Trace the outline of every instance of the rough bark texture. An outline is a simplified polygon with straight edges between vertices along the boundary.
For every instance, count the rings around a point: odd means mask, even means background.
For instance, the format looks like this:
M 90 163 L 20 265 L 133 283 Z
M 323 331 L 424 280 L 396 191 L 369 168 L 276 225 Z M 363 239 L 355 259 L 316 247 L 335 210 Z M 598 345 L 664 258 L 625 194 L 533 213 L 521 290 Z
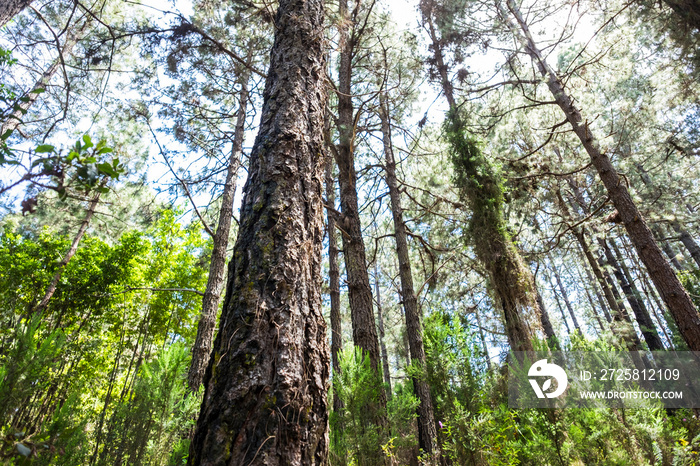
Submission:
M 525 49 L 532 59 L 546 83 L 557 104 L 565 115 L 574 132 L 587 152 L 624 224 L 630 239 L 655 285 L 677 324 L 681 334 L 691 350 L 700 351 L 700 315 L 657 244 L 649 228 L 631 197 L 626 185 L 620 177 L 606 154 L 600 150 L 599 144 L 571 97 L 567 94 L 563 84 L 554 71 L 547 63 L 538 49 L 514 0 L 507 0 L 508 7 L 518 23 L 522 35 L 514 30 L 517 36 L 521 38 Z M 503 11 L 505 20 L 508 12 Z
M 619 253 L 616 248 L 617 258 L 613 253 L 607 241 L 605 240 L 599 240 L 609 263 L 613 267 L 613 271 L 621 287 L 634 314 L 643 336 L 650 350 L 655 351 L 661 351 L 665 350 L 664 346 L 658 334 L 657 330 L 645 305 L 636 287 L 632 281 Z
M 385 159 L 385 178 L 389 191 L 394 227 L 394 233 L 401 286 L 401 294 L 406 322 L 406 330 L 409 346 L 411 362 L 424 371 L 426 367 L 426 359 L 423 341 L 423 331 L 420 311 L 414 289 L 407 237 L 396 170 L 396 163 L 393 151 L 391 132 L 391 123 L 385 95 L 380 94 L 380 113 L 383 144 Z M 417 422 L 419 446 L 432 460 L 437 461 L 440 456 L 440 448 L 437 439 L 437 431 L 435 422 L 433 405 L 429 385 L 423 380 L 414 376 L 413 381 L 414 391 L 419 401 Z
M 235 130 L 222 197 L 222 202 L 219 212 L 218 226 L 214 237 L 207 283 L 203 299 L 200 319 L 198 324 L 197 333 L 192 350 L 192 357 L 188 377 L 188 386 L 193 393 L 198 389 L 203 380 L 205 371 L 209 360 L 214 335 L 216 314 L 218 310 L 225 274 L 226 253 L 233 214 L 233 202 L 236 189 L 237 176 L 241 161 L 241 153 L 244 135 L 248 96 L 247 87 L 247 80 L 248 76 L 244 74 L 240 82 L 242 87 L 239 99 L 239 108 L 237 112 Z
M 328 443 L 328 418 L 327 401 L 329 362 L 325 324 L 321 307 L 321 251 L 323 235 L 322 185 L 323 161 L 323 123 L 326 95 L 325 90 L 323 4 L 320 0 L 282 0 L 275 18 L 276 32 L 264 94 L 260 128 L 250 158 L 249 174 L 244 190 L 239 234 L 229 266 L 227 290 L 213 354 L 205 375 L 205 393 L 188 461 L 188 465 L 327 465 Z
M 33 0 L 3 0 L 0 4 L 0 27 L 2 27 L 9 22 L 12 18 L 18 14 L 25 8 L 31 4 Z

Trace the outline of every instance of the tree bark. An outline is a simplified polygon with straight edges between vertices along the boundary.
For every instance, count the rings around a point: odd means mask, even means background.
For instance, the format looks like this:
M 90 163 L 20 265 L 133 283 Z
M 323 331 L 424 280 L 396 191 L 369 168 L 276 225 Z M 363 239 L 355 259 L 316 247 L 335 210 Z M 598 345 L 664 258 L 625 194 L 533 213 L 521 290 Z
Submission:
M 677 324 L 681 334 L 691 350 L 700 351 L 700 315 L 670 265 L 665 259 L 651 232 L 634 202 L 626 186 L 613 166 L 608 156 L 600 150 L 599 144 L 571 97 L 567 93 L 562 82 L 546 61 L 534 41 L 518 7 L 514 0 L 507 0 L 507 5 L 519 24 L 522 35 L 518 33 L 513 24 L 514 34 L 522 40 L 524 47 L 545 80 L 550 91 L 589 156 L 618 212 L 630 238 L 655 285 Z M 505 20 L 508 12 L 502 11 Z
M 351 21 L 348 17 L 347 0 L 339 0 L 339 11 L 342 23 L 339 29 L 340 66 L 337 97 L 338 101 L 338 126 L 339 141 L 334 152 L 339 171 L 340 203 L 342 214 L 339 224 L 342 233 L 343 254 L 345 262 L 351 318 L 353 341 L 370 359 L 371 367 L 379 374 L 381 358 L 373 307 L 373 300 L 359 213 L 357 190 L 357 176 L 354 164 L 355 116 L 352 98 L 352 62 L 355 47 L 354 36 L 349 36 L 347 28 Z M 380 425 L 386 424 L 386 392 L 380 387 L 376 410 L 376 422 Z
M 5 26 L 12 18 L 18 14 L 25 8 L 31 4 L 33 0 L 3 0 L 0 4 L 0 27 Z
M 686 248 L 693 259 L 700 269 L 700 247 L 695 241 L 687 230 L 683 229 L 678 222 L 673 222 L 672 227 L 680 236 L 680 240 Z
M 383 92 L 380 96 L 380 113 L 382 137 L 385 159 L 385 178 L 389 191 L 394 227 L 394 235 L 399 266 L 399 273 L 401 285 L 401 296 L 403 303 L 411 361 L 423 373 L 426 369 L 426 359 L 423 341 L 423 330 L 420 311 L 414 289 L 407 237 L 396 170 L 396 163 L 394 155 L 391 134 L 391 123 L 386 96 Z M 417 422 L 419 446 L 434 462 L 440 461 L 440 448 L 437 438 L 437 431 L 432 400 L 429 387 L 425 380 L 420 377 L 413 377 L 414 391 L 419 401 Z
M 248 98 L 247 84 L 248 74 L 244 73 L 239 82 L 242 86 L 240 94 L 234 135 L 222 197 L 222 202 L 219 212 L 218 226 L 214 236 L 208 278 L 202 302 L 201 316 L 198 324 L 197 333 L 192 350 L 192 357 L 188 377 L 188 384 L 190 391 L 196 392 L 203 380 L 205 371 L 209 361 L 215 328 L 216 315 L 219 307 L 225 272 L 226 252 L 228 246 L 231 224 L 233 216 L 233 201 L 235 196 L 237 176 L 241 161 L 241 154 L 244 135 Z
M 375 296 L 377 308 L 377 321 L 382 361 L 382 369 L 384 381 L 387 388 L 387 399 L 391 401 L 392 391 L 391 380 L 388 357 L 388 353 L 385 341 L 385 331 L 383 310 L 380 291 L 378 270 L 375 261 Z
M 334 181 L 332 173 L 332 159 L 328 157 L 326 163 L 325 173 L 326 195 L 326 199 L 329 209 L 327 209 L 327 230 L 329 245 L 328 249 L 329 271 L 329 288 L 331 311 L 330 309 L 331 332 L 331 354 L 332 368 L 334 377 L 340 375 L 339 355 L 342 349 L 342 334 L 340 300 L 340 276 L 338 262 L 338 246 L 337 242 L 335 216 L 333 212 L 330 208 L 335 208 L 335 190 Z M 338 413 L 343 407 L 342 399 L 336 395 L 333 399 L 333 410 Z
M 569 313 L 572 319 L 575 329 L 580 333 L 582 332 L 579 324 L 571 304 L 569 300 L 568 295 L 565 288 L 562 283 L 561 279 L 556 269 L 553 269 L 553 273 L 559 290 Z
M 655 351 L 663 351 L 665 348 L 659 336 L 650 314 L 643 301 L 639 292 L 636 288 L 622 257 L 613 240 L 612 245 L 615 251 L 616 257 L 612 252 L 611 248 L 606 240 L 600 240 L 609 263 L 610 263 L 636 318 L 638 324 L 646 342 L 650 350 Z
M 188 465 L 326 465 L 328 450 L 328 419 L 327 402 L 329 363 L 325 324 L 321 304 L 321 251 L 323 236 L 323 123 L 326 98 L 325 86 L 323 4 L 320 0 L 281 0 L 275 19 L 275 38 L 265 87 L 259 132 L 251 153 L 248 179 L 244 188 L 239 234 L 229 266 L 227 290 L 213 353 L 205 375 L 205 393 L 188 461 Z
M 533 351 L 533 331 L 527 317 L 535 315 L 534 321 L 541 325 L 541 312 L 536 300 L 536 292 L 534 280 L 530 272 L 525 266 L 519 252 L 509 236 L 505 232 L 505 221 L 494 199 L 489 199 L 490 211 L 480 215 L 482 209 L 474 208 L 479 196 L 468 195 L 472 210 L 471 226 L 477 224 L 483 229 L 476 235 L 472 235 L 472 240 L 477 256 L 489 273 L 497 301 L 504 313 L 505 327 L 511 349 L 515 351 Z M 443 44 L 434 25 L 433 14 L 433 3 L 429 0 L 423 0 L 420 7 L 431 39 L 434 59 L 442 89 L 449 106 L 453 126 L 456 131 L 463 131 L 453 88 L 448 76 L 442 48 Z M 492 167 L 485 164 L 465 175 L 469 178 L 476 180 L 475 184 L 481 187 L 480 195 L 487 196 L 493 194 L 486 189 L 498 190 L 498 181 Z M 462 154 L 468 160 L 472 160 L 469 155 Z
M 543 330 L 545 334 L 546 339 L 552 350 L 559 351 L 561 350 L 556 334 L 551 323 L 551 320 L 544 304 L 541 294 L 537 288 L 536 296 L 537 302 L 541 312 L 541 318 Z

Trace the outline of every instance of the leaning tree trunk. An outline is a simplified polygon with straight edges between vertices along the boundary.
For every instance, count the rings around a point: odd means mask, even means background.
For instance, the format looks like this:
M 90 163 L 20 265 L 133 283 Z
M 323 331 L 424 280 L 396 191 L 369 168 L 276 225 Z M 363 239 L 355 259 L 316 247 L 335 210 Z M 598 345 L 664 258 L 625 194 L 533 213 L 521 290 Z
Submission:
M 599 242 L 604 252 L 608 262 L 612 267 L 615 275 L 621 287 L 634 314 L 643 336 L 650 350 L 655 351 L 663 351 L 665 348 L 658 334 L 657 330 L 647 309 L 622 260 L 623 260 L 616 247 L 617 258 L 612 252 L 607 241 L 599 238 Z
M 9 22 L 12 18 L 18 14 L 25 8 L 31 4 L 33 0 L 3 0 L 0 4 L 0 27 L 2 27 Z
M 219 305 L 224 280 L 226 256 L 233 213 L 233 202 L 236 189 L 237 174 L 241 163 L 241 153 L 244 136 L 248 97 L 247 86 L 248 75 L 244 72 L 242 78 L 239 82 L 242 87 L 240 95 L 233 141 L 227 169 L 227 174 L 222 195 L 222 202 L 219 212 L 218 226 L 213 238 L 213 244 L 207 283 L 202 303 L 201 313 L 196 336 L 192 351 L 192 357 L 188 377 L 188 388 L 193 392 L 197 391 L 203 380 L 205 371 L 209 361 L 215 328 L 215 320 Z
M 683 229 L 678 222 L 673 222 L 671 225 L 674 230 L 680 235 L 680 239 L 681 243 L 685 246 L 691 256 L 700 269 L 700 247 L 687 230 Z
M 677 324 L 681 334 L 691 350 L 700 351 L 700 316 L 690 297 L 664 256 L 623 181 L 613 166 L 608 156 L 601 150 L 597 139 L 592 133 L 587 120 L 585 120 L 571 97 L 567 94 L 563 83 L 546 61 L 531 35 L 527 24 L 514 0 L 506 0 L 508 7 L 518 23 L 522 34 L 518 33 L 513 24 L 508 19 L 508 14 L 501 8 L 502 15 L 513 28 L 514 34 L 519 37 L 525 49 L 547 84 L 550 91 L 590 158 L 601 179 L 640 258 Z
M 394 233 L 401 286 L 401 296 L 403 303 L 406 322 L 406 330 L 409 346 L 411 361 L 422 372 L 426 370 L 426 358 L 423 340 L 423 330 L 420 311 L 414 289 L 406 230 L 401 202 L 398 180 L 396 174 L 396 162 L 394 156 L 391 135 L 391 125 L 386 95 L 382 93 L 380 97 L 380 113 L 382 137 L 385 159 L 385 178 L 389 191 L 394 227 Z M 414 391 L 419 401 L 417 422 L 419 446 L 433 461 L 438 461 L 440 457 L 440 448 L 437 438 L 437 434 L 430 388 L 424 378 L 413 376 Z
M 326 95 L 325 87 L 323 5 L 320 0 L 281 0 L 275 19 L 276 29 L 264 94 L 259 133 L 252 149 L 238 236 L 229 268 L 226 296 L 213 351 L 205 376 L 205 393 L 188 460 L 188 465 L 326 465 L 328 451 L 328 419 L 327 402 L 329 361 L 321 299 L 321 250 L 323 235 L 322 187 L 323 183 L 323 124 Z
M 506 227 L 502 212 L 503 195 L 498 176 L 488 160 L 480 151 L 476 142 L 471 140 L 458 113 L 458 108 L 454 95 L 454 89 L 449 79 L 442 49 L 443 43 L 435 27 L 431 2 L 425 2 L 421 6 L 432 44 L 434 61 L 442 88 L 449 107 L 449 113 L 446 122 L 448 141 L 453 151 L 453 163 L 458 176 L 465 181 L 460 188 L 472 211 L 469 229 L 472 243 L 478 258 L 488 271 L 497 301 L 504 313 L 505 329 L 512 351 L 533 351 L 533 332 L 529 320 L 541 326 L 541 313 L 536 300 L 535 282 L 512 240 L 506 232 Z
M 79 245 L 90 224 L 91 220 L 95 213 L 101 194 L 99 190 L 106 184 L 106 180 L 103 180 L 90 201 L 84 218 L 73 240 L 69 249 L 59 263 L 56 271 L 40 302 L 33 308 L 32 312 L 38 314 L 42 312 L 46 309 L 58 286 L 60 279 L 65 268 L 77 251 Z

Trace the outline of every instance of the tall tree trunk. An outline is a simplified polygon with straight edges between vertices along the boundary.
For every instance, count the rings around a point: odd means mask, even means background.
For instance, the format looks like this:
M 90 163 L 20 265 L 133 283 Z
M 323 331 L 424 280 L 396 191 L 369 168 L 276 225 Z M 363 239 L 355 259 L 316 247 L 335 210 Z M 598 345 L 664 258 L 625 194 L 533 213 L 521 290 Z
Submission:
M 0 4 L 0 28 L 6 25 L 12 18 L 18 14 L 25 8 L 31 4 L 33 0 L 3 0 Z
M 340 300 L 340 276 L 338 262 L 338 248 L 336 232 L 335 213 L 330 209 L 335 209 L 335 189 L 333 175 L 333 165 L 332 158 L 328 157 L 326 161 L 325 176 L 327 210 L 327 230 L 329 246 L 328 249 L 329 271 L 329 278 L 331 335 L 331 357 L 333 374 L 334 378 L 340 375 L 339 356 L 342 349 L 342 334 Z M 343 407 L 343 402 L 336 393 L 333 399 L 333 410 L 338 413 Z
M 320 0 L 281 0 L 274 22 L 276 28 L 264 93 L 259 132 L 251 153 L 248 179 L 244 188 L 239 234 L 229 266 L 227 290 L 213 353 L 205 375 L 205 393 L 188 460 L 188 465 L 326 465 L 328 450 L 328 420 L 327 401 L 329 362 L 325 325 L 321 303 L 321 251 L 323 236 L 323 123 L 326 98 L 325 86 L 323 4 Z
M 544 304 L 541 294 L 536 285 L 536 300 L 541 312 L 541 317 L 542 325 L 545 335 L 548 344 L 552 350 L 559 351 L 561 350 L 556 334 L 551 323 L 551 320 Z
M 382 136 L 385 159 L 385 180 L 389 189 L 394 229 L 394 233 L 401 286 L 401 294 L 406 322 L 406 329 L 412 363 L 418 367 L 422 373 L 426 370 L 426 359 L 423 341 L 423 330 L 420 311 L 415 293 L 414 288 L 406 231 L 396 170 L 396 163 L 394 155 L 391 134 L 391 123 L 386 96 L 383 92 L 380 96 L 380 112 Z M 418 413 L 418 431 L 419 447 L 428 454 L 432 461 L 438 461 L 440 457 L 440 448 L 437 439 L 437 432 L 432 401 L 429 386 L 421 376 L 413 378 L 414 391 L 419 400 Z
M 33 308 L 33 313 L 40 313 L 44 311 L 48 305 L 56 290 L 64 269 L 76 253 L 80 242 L 86 232 L 91 220 L 94 215 L 101 194 L 98 188 L 94 194 L 88 205 L 85 216 L 75 236 L 69 249 L 59 263 L 56 271 L 40 302 Z M 99 184 L 99 188 L 104 188 L 105 180 Z
M 582 333 L 581 328 L 579 324 L 571 304 L 569 300 L 568 295 L 559 275 L 556 269 L 553 268 L 553 272 L 557 285 L 565 304 L 568 311 L 572 319 L 575 329 L 580 333 Z
M 570 327 L 566 318 L 566 314 L 562 306 L 557 293 L 557 288 L 551 279 L 551 274 L 549 281 L 552 288 L 552 293 L 553 291 L 555 301 L 560 312 L 562 317 L 562 321 L 564 324 L 568 335 L 572 334 Z
M 608 323 L 612 322 L 612 319 L 608 310 L 605 302 L 596 284 L 600 285 L 596 279 L 595 281 L 591 273 L 590 268 L 584 266 L 586 276 L 586 280 L 590 285 L 593 289 L 595 295 L 599 305 L 603 313 L 605 318 Z
M 514 0 L 506 0 L 508 7 L 518 23 L 522 34 L 519 34 L 508 18 L 507 12 L 501 11 L 504 17 L 513 28 L 516 36 L 521 39 L 524 47 L 547 84 L 550 91 L 589 156 L 618 212 L 630 238 L 655 285 L 677 324 L 681 334 L 691 350 L 700 351 L 700 315 L 670 265 L 665 259 L 651 232 L 634 202 L 626 186 L 613 166 L 608 156 L 600 150 L 599 143 L 591 131 L 588 122 L 582 116 L 571 97 L 567 93 L 562 82 L 545 60 L 530 33 L 528 26 Z
M 388 357 L 388 353 L 385 341 L 385 330 L 383 310 L 380 291 L 378 269 L 375 261 L 374 271 L 375 273 L 375 296 L 377 308 L 377 321 L 382 361 L 382 367 L 384 382 L 387 388 L 387 399 L 391 401 L 392 391 L 391 380 Z
M 481 153 L 478 158 L 472 153 L 474 149 L 478 150 L 473 141 L 469 141 L 459 114 L 451 83 L 448 76 L 442 50 L 443 44 L 435 28 L 433 17 L 433 3 L 425 0 L 420 6 L 431 39 L 434 58 L 443 92 L 449 105 L 449 112 L 447 121 L 449 128 L 448 135 L 449 141 L 455 152 L 459 152 L 459 168 L 472 185 L 477 186 L 478 194 L 471 190 L 464 190 L 472 211 L 470 230 L 480 229 L 475 235 L 472 230 L 471 237 L 477 256 L 489 273 L 498 303 L 503 310 L 506 330 L 510 347 L 515 351 L 533 351 L 533 333 L 528 318 L 533 316 L 532 322 L 541 325 L 541 312 L 537 304 L 535 285 L 532 275 L 525 265 L 511 238 L 506 234 L 505 221 L 501 210 L 502 194 L 498 177 L 490 163 Z
M 655 351 L 663 351 L 665 348 L 659 336 L 650 314 L 642 299 L 641 295 L 637 289 L 627 268 L 623 258 L 613 240 L 611 241 L 615 254 L 614 256 L 607 240 L 601 240 L 604 251 L 609 262 L 612 266 L 615 274 L 634 313 L 638 324 L 646 342 L 650 350 Z
M 352 98 L 352 62 L 355 51 L 355 36 L 348 34 L 348 27 L 352 22 L 348 17 L 347 0 L 339 0 L 339 11 L 341 22 L 339 29 L 340 66 L 337 97 L 338 101 L 338 126 L 339 142 L 334 153 L 339 170 L 340 202 L 342 215 L 338 223 L 342 233 L 343 255 L 345 260 L 353 339 L 354 343 L 369 357 L 372 368 L 379 374 L 381 359 L 379 342 L 376 329 L 372 293 L 367 266 L 365 246 L 363 241 L 357 194 L 357 176 L 354 164 L 355 116 Z M 375 415 L 377 424 L 382 425 L 386 424 L 386 392 L 380 386 Z
M 228 246 L 231 224 L 233 216 L 233 201 L 235 196 L 237 176 L 241 161 L 241 155 L 247 111 L 248 95 L 247 87 L 248 73 L 243 73 L 239 82 L 241 88 L 234 135 L 222 197 L 222 202 L 219 212 L 218 226 L 214 237 L 207 283 L 202 303 L 201 314 L 192 351 L 192 357 L 188 377 L 188 384 L 190 391 L 196 392 L 203 380 L 205 371 L 209 361 L 215 328 L 215 320 L 219 306 L 225 273 L 226 251 Z

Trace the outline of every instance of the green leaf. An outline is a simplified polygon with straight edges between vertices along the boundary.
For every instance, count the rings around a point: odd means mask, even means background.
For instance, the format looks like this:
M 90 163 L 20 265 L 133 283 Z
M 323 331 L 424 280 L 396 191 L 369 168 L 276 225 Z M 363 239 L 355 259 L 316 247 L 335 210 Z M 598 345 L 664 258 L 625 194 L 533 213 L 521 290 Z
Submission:
M 55 147 L 51 145 L 46 144 L 42 144 L 42 145 L 37 146 L 35 150 L 33 151 L 36 153 L 50 153 L 55 152 Z
M 101 147 L 97 152 L 97 154 L 102 154 L 109 153 L 113 152 L 113 149 L 109 147 Z
M 31 91 L 31 93 L 38 94 L 44 93 L 47 90 L 44 88 L 39 87 Z
M 86 134 L 82 136 L 82 139 L 85 144 L 84 147 L 86 149 L 94 146 L 89 135 Z
M 0 136 L 0 140 L 1 139 L 4 141 L 8 139 L 11 134 L 12 134 L 13 130 L 9 129 L 7 131 Z

